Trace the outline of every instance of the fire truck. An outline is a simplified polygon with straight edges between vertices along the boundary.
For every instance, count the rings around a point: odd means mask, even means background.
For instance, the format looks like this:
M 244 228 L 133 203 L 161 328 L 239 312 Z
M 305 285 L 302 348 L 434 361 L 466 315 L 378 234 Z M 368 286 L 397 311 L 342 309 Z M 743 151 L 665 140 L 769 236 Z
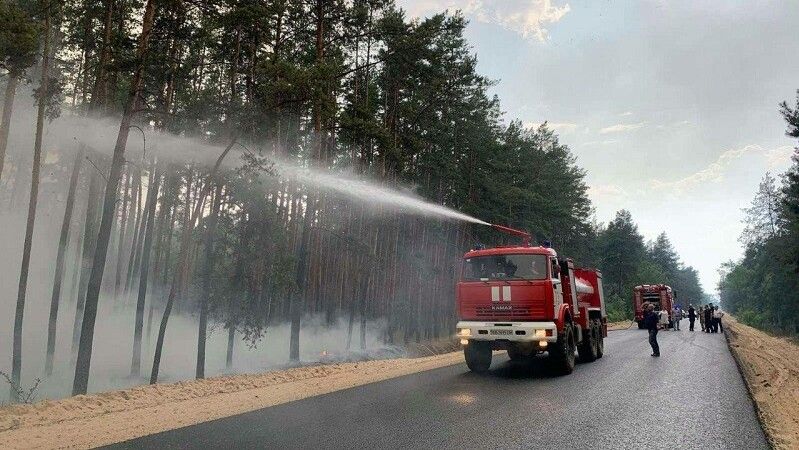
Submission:
M 643 285 L 635 286 L 633 290 L 633 300 L 635 315 L 635 319 L 638 325 L 639 329 L 644 329 L 643 318 L 644 313 L 642 305 L 646 302 L 654 304 L 656 312 L 665 309 L 669 314 L 669 328 L 673 327 L 672 309 L 674 305 L 674 297 L 672 288 L 664 284 L 654 284 L 652 285 Z
M 581 361 L 590 362 L 602 357 L 604 352 L 604 339 L 607 335 L 607 319 L 602 288 L 602 274 L 596 269 L 576 268 L 572 260 L 559 258 L 555 250 L 548 246 L 530 246 L 531 235 L 526 232 L 498 225 L 490 225 L 496 229 L 522 238 L 522 245 L 472 249 L 464 255 L 456 294 L 458 316 L 457 335 L 463 348 L 467 365 L 473 372 L 485 372 L 490 368 L 493 350 L 506 350 L 511 360 L 525 359 L 546 351 L 555 371 L 567 375 L 573 371 L 578 354 Z

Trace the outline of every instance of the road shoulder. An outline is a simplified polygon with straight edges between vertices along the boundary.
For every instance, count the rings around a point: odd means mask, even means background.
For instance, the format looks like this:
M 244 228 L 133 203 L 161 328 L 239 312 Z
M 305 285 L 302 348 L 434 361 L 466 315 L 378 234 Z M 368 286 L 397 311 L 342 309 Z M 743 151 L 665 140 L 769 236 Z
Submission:
M 730 348 L 743 375 L 751 396 L 754 400 L 760 422 L 773 447 L 779 449 L 792 449 L 799 448 L 799 346 L 787 339 L 776 337 L 738 322 L 728 315 L 724 320 L 725 332 Z
M 463 362 L 462 352 L 454 352 L 429 357 L 394 359 L 312 366 L 250 375 L 239 375 L 148 386 L 142 386 L 119 391 L 73 397 L 56 401 L 44 401 L 29 405 L 16 405 L 0 408 L 0 448 L 88 448 L 120 442 L 138 437 L 256 410 L 280 404 Z

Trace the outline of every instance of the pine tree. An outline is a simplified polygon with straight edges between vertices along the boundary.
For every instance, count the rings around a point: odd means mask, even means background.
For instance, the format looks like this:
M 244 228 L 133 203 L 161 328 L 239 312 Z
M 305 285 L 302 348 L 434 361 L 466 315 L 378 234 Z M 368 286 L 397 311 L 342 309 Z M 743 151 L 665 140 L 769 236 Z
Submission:
M 18 84 L 26 69 L 34 63 L 38 49 L 39 31 L 36 23 L 29 13 L 19 4 L 15 1 L 2 1 L 0 5 L 0 67 L 7 72 L 7 77 L 2 114 L 0 121 L 0 180 L 2 176 L 7 146 L 11 125 L 11 117 Z M 30 2 L 35 6 L 37 2 Z

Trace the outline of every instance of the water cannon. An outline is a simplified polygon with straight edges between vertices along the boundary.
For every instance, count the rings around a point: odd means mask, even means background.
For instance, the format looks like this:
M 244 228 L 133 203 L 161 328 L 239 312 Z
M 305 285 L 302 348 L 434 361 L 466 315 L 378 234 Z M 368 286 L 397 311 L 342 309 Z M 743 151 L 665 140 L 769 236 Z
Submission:
M 496 224 L 490 224 L 493 228 L 504 233 L 512 235 L 522 237 L 522 246 L 530 246 L 530 244 L 532 237 L 528 232 L 523 231 Z

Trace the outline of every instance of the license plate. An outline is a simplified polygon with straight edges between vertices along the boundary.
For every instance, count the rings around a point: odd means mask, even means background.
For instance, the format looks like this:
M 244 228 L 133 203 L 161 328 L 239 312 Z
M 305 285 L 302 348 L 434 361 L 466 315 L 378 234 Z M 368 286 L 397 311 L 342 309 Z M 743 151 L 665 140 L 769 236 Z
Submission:
M 514 331 L 510 330 L 500 330 L 494 329 L 489 331 L 489 334 L 496 335 L 512 335 Z

